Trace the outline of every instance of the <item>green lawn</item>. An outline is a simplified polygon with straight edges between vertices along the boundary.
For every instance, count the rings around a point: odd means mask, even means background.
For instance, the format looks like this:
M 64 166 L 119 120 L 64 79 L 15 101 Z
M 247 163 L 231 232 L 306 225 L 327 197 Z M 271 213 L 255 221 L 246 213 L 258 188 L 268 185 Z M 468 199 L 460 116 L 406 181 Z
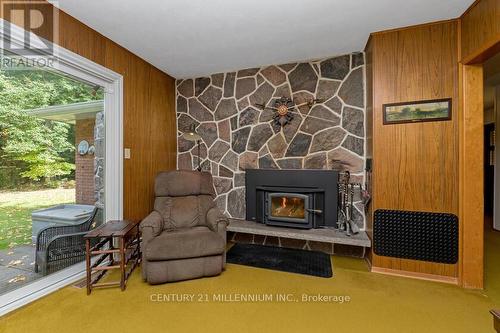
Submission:
M 65 203 L 73 203 L 75 199 L 75 189 L 49 189 L 45 190 L 22 192 L 0 192 L 0 249 L 11 248 L 23 244 L 31 244 L 31 212 L 35 210 Z

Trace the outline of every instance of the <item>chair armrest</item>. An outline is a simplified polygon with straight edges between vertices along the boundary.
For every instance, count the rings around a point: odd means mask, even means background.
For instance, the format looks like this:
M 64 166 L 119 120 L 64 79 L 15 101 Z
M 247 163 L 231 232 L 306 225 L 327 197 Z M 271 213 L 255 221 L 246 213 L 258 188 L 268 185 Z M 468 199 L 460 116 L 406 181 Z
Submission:
M 145 257 L 146 250 L 148 242 L 158 235 L 163 231 L 163 218 L 158 211 L 152 211 L 147 217 L 142 220 L 139 227 L 140 229 L 142 239 L 140 243 L 140 247 L 142 259 L 141 264 L 141 272 L 143 280 L 146 281 L 148 276 L 146 274 L 148 263 Z
M 84 232 L 88 232 L 91 228 L 92 224 L 99 209 L 95 208 L 89 218 L 82 222 L 78 224 L 73 225 L 53 226 L 46 227 L 40 230 L 37 235 L 36 246 L 36 251 L 42 251 L 46 250 L 50 241 L 56 236 L 77 233 Z
M 224 234 L 226 231 L 226 229 L 229 224 L 229 222 L 228 218 L 223 215 L 217 207 L 211 207 L 207 212 L 206 218 L 207 224 L 207 225 L 211 230 L 219 233 L 223 232 Z
M 84 244 L 84 238 L 83 238 L 88 232 L 89 231 L 85 231 L 83 232 L 79 232 L 67 234 L 60 235 L 56 236 L 49 240 L 48 244 L 47 245 L 47 250 L 49 250 L 55 246 L 61 246 L 65 247 L 70 246 L 76 246 Z
M 37 251 L 42 251 L 46 250 L 48 246 L 52 239 L 58 236 L 65 235 L 82 232 L 84 233 L 89 232 L 81 229 L 83 228 L 79 225 L 69 225 L 67 226 L 51 226 L 44 228 L 39 231 L 37 235 L 36 248 Z
M 159 212 L 153 211 L 145 218 L 141 221 L 140 226 L 140 230 L 142 234 L 144 242 L 152 238 L 155 237 L 161 233 L 163 229 L 163 219 Z
M 226 245 L 227 241 L 226 229 L 229 224 L 229 219 L 221 213 L 221 211 L 216 207 L 211 207 L 207 212 L 206 219 L 207 225 L 210 229 L 218 234 L 223 240 Z M 226 263 L 226 255 L 225 250 L 222 257 L 222 269 L 225 269 Z

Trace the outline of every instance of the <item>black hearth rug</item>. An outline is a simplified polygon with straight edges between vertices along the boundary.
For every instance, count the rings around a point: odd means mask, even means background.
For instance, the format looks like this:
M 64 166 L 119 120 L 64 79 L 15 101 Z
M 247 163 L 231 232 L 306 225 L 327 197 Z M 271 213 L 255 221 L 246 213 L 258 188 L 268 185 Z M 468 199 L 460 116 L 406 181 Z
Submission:
M 227 262 L 229 263 L 288 272 L 315 276 L 320 277 L 328 278 L 333 276 L 330 258 L 328 254 L 322 252 L 283 248 L 262 245 L 250 244 L 242 244 L 238 243 L 231 247 L 227 254 Z

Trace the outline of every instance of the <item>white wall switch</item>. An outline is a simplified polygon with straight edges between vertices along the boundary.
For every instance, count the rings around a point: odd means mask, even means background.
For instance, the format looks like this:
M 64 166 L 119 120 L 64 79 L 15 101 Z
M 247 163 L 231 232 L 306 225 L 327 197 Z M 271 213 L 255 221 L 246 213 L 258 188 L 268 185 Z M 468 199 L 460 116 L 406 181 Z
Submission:
M 124 159 L 130 159 L 130 157 L 131 153 L 130 148 L 125 148 L 124 151 Z

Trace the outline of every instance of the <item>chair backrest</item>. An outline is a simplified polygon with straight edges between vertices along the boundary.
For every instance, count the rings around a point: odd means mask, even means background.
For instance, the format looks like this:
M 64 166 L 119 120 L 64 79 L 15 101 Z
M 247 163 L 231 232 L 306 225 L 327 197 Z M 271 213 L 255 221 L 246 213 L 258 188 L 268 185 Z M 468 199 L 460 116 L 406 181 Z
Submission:
M 206 225 L 206 212 L 215 205 L 214 201 L 215 193 L 211 174 L 207 172 L 180 170 L 172 171 L 162 172 L 156 177 L 155 184 L 155 202 L 154 209 L 162 215 L 164 222 L 164 229 L 187 228 L 202 225 Z
M 87 231 L 92 229 L 96 227 L 98 225 L 93 225 L 96 218 L 96 216 L 99 210 L 97 207 L 94 207 L 94 208 L 91 214 L 87 220 L 81 224 L 82 230 L 83 231 Z

